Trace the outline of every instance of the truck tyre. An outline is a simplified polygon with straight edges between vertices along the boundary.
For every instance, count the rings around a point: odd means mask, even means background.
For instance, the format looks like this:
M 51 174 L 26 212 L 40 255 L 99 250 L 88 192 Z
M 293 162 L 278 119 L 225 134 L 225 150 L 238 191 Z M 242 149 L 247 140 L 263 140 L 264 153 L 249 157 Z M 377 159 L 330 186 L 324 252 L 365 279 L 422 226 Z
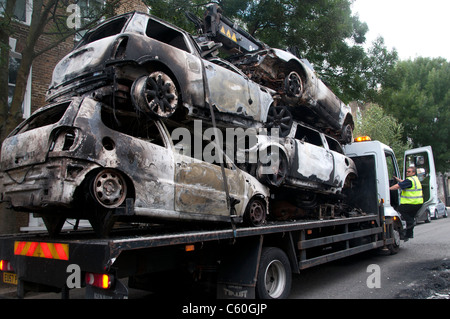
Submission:
M 281 249 L 274 247 L 263 247 L 258 270 L 256 286 L 256 296 L 260 299 L 284 299 L 288 297 L 290 293 L 292 277 L 291 269 L 289 260 L 285 253 Z
M 399 226 L 394 225 L 393 228 L 393 234 L 394 243 L 389 245 L 388 246 L 389 253 L 392 255 L 397 254 L 400 248 L 401 241 L 400 238 L 400 231 L 401 231 Z

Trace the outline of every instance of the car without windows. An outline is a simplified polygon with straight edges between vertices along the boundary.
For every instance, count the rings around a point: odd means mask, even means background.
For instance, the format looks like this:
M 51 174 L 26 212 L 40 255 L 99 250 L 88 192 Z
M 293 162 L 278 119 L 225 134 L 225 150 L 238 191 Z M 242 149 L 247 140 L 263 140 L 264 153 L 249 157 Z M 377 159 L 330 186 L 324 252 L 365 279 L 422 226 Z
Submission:
M 277 187 L 286 186 L 309 190 L 320 193 L 339 194 L 346 187 L 350 187 L 353 179 L 357 178 L 357 171 L 353 160 L 344 155 L 341 145 L 334 139 L 302 123 L 294 122 L 288 136 L 283 138 L 272 135 L 257 135 L 257 143 L 244 151 L 237 154 L 237 161 L 242 162 L 246 158 L 244 167 L 261 181 L 270 186 Z M 254 154 L 258 154 L 258 160 L 250 160 Z
M 245 221 L 254 227 L 265 223 L 269 190 L 253 177 L 239 169 L 225 156 L 223 171 L 220 163 L 210 163 L 178 151 L 172 141 L 170 131 L 179 128 L 179 124 L 166 121 L 150 119 L 135 112 L 115 111 L 107 105 L 87 97 L 53 104 L 40 109 L 16 128 L 3 143 L 1 155 L 1 175 L 0 180 L 1 200 L 9 203 L 13 209 L 35 213 L 42 216 L 49 233 L 58 234 L 66 218 L 87 219 L 100 236 L 106 236 L 116 221 L 152 220 L 230 222 L 230 218 L 237 222 Z M 224 174 L 228 192 L 224 191 Z

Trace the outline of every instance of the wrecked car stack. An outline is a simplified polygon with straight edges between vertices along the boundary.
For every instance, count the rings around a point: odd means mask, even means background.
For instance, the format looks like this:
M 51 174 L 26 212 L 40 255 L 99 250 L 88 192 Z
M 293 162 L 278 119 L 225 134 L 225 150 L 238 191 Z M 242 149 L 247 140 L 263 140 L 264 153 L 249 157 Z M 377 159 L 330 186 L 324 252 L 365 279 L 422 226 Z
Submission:
M 339 100 L 317 77 L 307 62 L 285 51 L 270 48 L 242 32 L 238 37 L 213 5 L 202 23 L 203 33 L 195 38 L 185 31 L 150 15 L 134 12 L 111 18 L 87 33 L 80 42 L 55 68 L 47 96 L 48 105 L 40 109 L 15 129 L 2 145 L 1 172 L 1 200 L 9 202 L 14 209 L 36 213 L 42 216 L 50 234 L 57 234 L 67 218 L 88 219 L 99 235 L 106 236 L 116 221 L 165 220 L 188 220 L 245 222 L 253 227 L 265 224 L 269 210 L 269 200 L 283 188 L 302 203 L 308 202 L 311 207 L 320 205 L 322 194 L 332 194 L 336 202 L 341 202 L 343 190 L 357 174 L 353 161 L 345 156 L 339 143 L 351 142 L 353 123 L 349 107 Z M 215 52 L 222 45 L 229 51 L 243 39 L 248 41 L 238 46 L 240 53 L 223 60 Z M 222 38 L 221 43 L 214 42 L 219 34 Z

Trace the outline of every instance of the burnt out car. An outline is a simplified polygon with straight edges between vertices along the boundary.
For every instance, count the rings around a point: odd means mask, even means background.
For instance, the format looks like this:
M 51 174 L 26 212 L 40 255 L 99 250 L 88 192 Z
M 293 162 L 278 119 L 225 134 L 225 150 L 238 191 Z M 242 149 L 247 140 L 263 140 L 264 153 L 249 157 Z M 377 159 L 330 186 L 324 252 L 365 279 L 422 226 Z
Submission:
M 300 59 L 288 52 L 279 49 L 269 48 L 232 59 L 232 63 L 239 67 L 242 71 L 254 81 L 278 93 L 281 100 L 281 104 L 286 106 L 294 118 L 307 123 L 334 137 L 343 143 L 350 143 L 353 139 L 354 122 L 350 107 L 341 101 L 319 78 L 308 61 L 304 59 Z
M 207 7 L 203 21 L 188 13 L 188 18 L 196 25 L 201 34 L 196 39 L 200 43 L 206 39 L 221 43 L 222 56 L 228 56 L 227 60 L 238 67 L 250 78 L 261 85 L 270 89 L 278 106 L 269 116 L 267 128 L 271 128 L 274 123 L 281 128 L 283 133 L 288 134 L 290 127 L 289 116 L 285 115 L 287 111 L 291 113 L 294 119 L 307 123 L 334 137 L 343 143 L 351 143 L 354 123 L 350 107 L 342 102 L 319 78 L 308 61 L 283 50 L 272 48 L 252 36 L 222 14 L 222 9 L 216 4 L 212 4 Z
M 85 97 L 60 102 L 41 108 L 16 128 L 2 144 L 1 161 L 0 191 L 1 200 L 9 203 L 14 210 L 33 212 L 43 217 L 46 226 L 51 234 L 58 234 L 66 218 L 87 219 L 99 235 L 106 235 L 116 221 L 154 220 L 171 221 L 193 221 L 229 222 L 231 217 L 237 222 L 246 222 L 254 227 L 264 223 L 267 212 L 268 189 L 250 175 L 240 170 L 224 155 L 224 172 L 219 162 L 206 162 L 189 153 L 179 151 L 175 146 L 171 137 L 174 130 L 180 130 L 180 126 L 167 120 L 151 119 L 133 112 L 118 111 L 101 102 Z M 191 128 L 185 127 L 182 132 L 191 132 Z M 227 187 L 224 186 L 224 174 Z
M 56 65 L 47 94 L 47 101 L 52 102 L 72 96 L 90 96 L 115 108 L 131 111 L 136 109 L 164 119 L 173 116 L 178 119 L 189 117 L 211 120 L 211 111 L 215 111 L 217 121 L 239 126 L 261 126 L 266 123 L 269 110 L 274 102 L 271 91 L 251 80 L 236 67 L 224 60 L 218 58 L 210 59 L 205 58 L 214 47 L 213 43 L 204 43 L 200 46 L 189 33 L 153 16 L 136 12 L 115 17 L 107 20 L 88 32 L 74 49 Z
M 246 149 L 244 155 L 242 152 L 237 154 L 239 162 L 246 162 L 243 167 L 265 184 L 277 188 L 284 186 L 311 191 L 315 193 L 334 194 L 340 194 L 347 187 L 351 187 L 352 180 L 357 177 L 357 171 L 353 160 L 346 156 L 338 141 L 304 124 L 294 121 L 289 135 L 285 138 L 265 135 L 257 135 L 257 142 Z

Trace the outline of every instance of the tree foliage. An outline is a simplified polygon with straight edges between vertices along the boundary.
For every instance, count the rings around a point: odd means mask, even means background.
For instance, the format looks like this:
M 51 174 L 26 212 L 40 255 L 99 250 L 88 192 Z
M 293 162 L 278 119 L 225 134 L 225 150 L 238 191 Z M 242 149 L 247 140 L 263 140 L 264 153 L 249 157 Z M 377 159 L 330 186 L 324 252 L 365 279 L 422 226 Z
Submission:
M 414 147 L 430 145 L 432 146 L 436 164 L 439 171 L 448 171 L 450 167 L 450 152 L 448 139 L 450 131 L 450 64 L 443 58 L 418 58 L 414 60 L 401 61 L 387 74 L 385 83 L 377 99 L 387 112 L 397 118 L 404 127 L 403 140 L 410 139 Z
M 355 136 L 370 136 L 372 140 L 377 140 L 385 144 L 390 146 L 398 157 L 398 160 L 401 161 L 403 155 L 406 150 L 411 148 L 411 142 L 403 142 L 404 127 L 396 118 L 391 115 L 386 114 L 382 107 L 376 104 L 367 104 L 363 109 L 359 109 L 355 125 Z
M 25 42 L 24 48 L 21 53 L 22 57 L 18 68 L 14 92 L 10 106 L 8 102 L 8 84 L 9 62 L 10 47 L 9 46 L 9 37 L 15 37 L 15 27 L 17 23 L 13 16 L 15 0 L 6 0 L 3 10 L 3 14 L 0 18 L 0 46 L 1 50 L 0 67 L 2 71 L 0 78 L 0 140 L 2 141 L 6 136 L 22 119 L 22 107 L 28 78 L 33 61 L 43 53 L 57 46 L 76 33 L 82 30 L 91 27 L 102 17 L 112 13 L 119 0 L 109 0 L 106 6 L 96 7 L 91 10 L 86 10 L 79 18 L 84 21 L 90 21 L 76 30 L 67 23 L 70 14 L 67 10 L 68 6 L 75 2 L 68 0 L 33 0 L 30 27 Z M 46 46 L 38 48 L 37 43 L 42 35 L 46 35 L 52 39 Z

